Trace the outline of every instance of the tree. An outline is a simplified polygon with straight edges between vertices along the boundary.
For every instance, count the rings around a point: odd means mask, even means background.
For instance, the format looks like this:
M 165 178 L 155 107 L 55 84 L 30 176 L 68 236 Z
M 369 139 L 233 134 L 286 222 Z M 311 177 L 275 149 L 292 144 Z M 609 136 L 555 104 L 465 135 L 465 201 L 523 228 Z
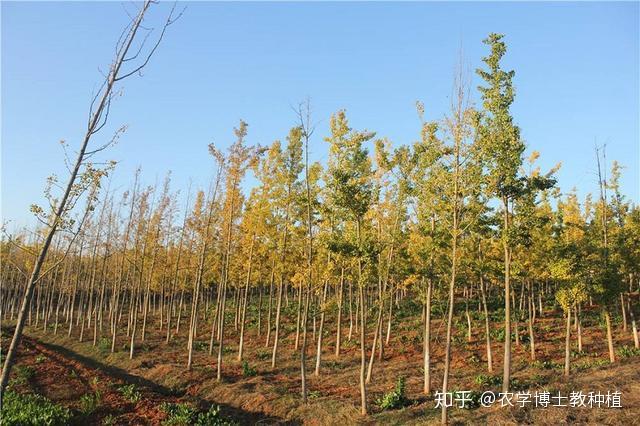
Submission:
M 238 127 L 233 129 L 237 140 L 229 148 L 226 158 L 225 197 L 223 215 L 223 226 L 225 231 L 222 277 L 219 289 L 221 298 L 217 312 L 217 321 L 219 332 L 216 379 L 219 383 L 222 379 L 221 372 L 222 364 L 226 295 L 228 286 L 231 255 L 231 246 L 233 237 L 234 223 L 242 202 L 240 188 L 240 184 L 248 168 L 254 167 L 263 151 L 262 147 L 245 145 L 245 138 L 247 134 L 247 123 L 241 120 Z
M 586 224 L 581 214 L 576 194 L 572 193 L 568 197 L 566 202 L 558 204 L 558 211 L 562 221 L 558 229 L 558 241 L 554 249 L 555 258 L 551 264 L 551 278 L 560 283 L 561 287 L 556 293 L 556 298 L 566 315 L 565 346 L 565 357 L 564 376 L 570 376 L 570 334 L 571 312 L 576 310 L 580 303 L 584 302 L 587 298 L 588 291 L 587 286 L 587 269 L 584 263 L 584 235 Z
M 331 135 L 325 139 L 330 145 L 330 150 L 327 177 L 328 194 L 335 206 L 345 212 L 355 228 L 355 235 L 349 243 L 351 256 L 355 261 L 357 269 L 357 283 L 359 299 L 360 325 L 360 346 L 361 360 L 360 375 L 361 415 L 367 415 L 367 399 L 365 379 L 366 353 L 366 321 L 365 294 L 366 280 L 365 269 L 368 265 L 363 238 L 363 220 L 370 208 L 372 197 L 372 171 L 368 151 L 363 145 L 375 137 L 374 133 L 366 131 L 362 132 L 351 129 L 344 111 L 340 111 L 331 116 L 330 125 Z
M 276 177 L 277 205 L 281 210 L 281 226 L 282 232 L 280 246 L 280 259 L 278 289 L 276 313 L 274 342 L 272 356 L 272 368 L 275 368 L 280 334 L 280 320 L 285 283 L 286 267 L 288 258 L 289 238 L 292 225 L 296 218 L 292 217 L 300 187 L 298 179 L 303 167 L 302 162 L 302 139 L 303 135 L 301 127 L 295 127 L 290 130 L 286 150 L 283 154 L 278 141 L 273 147 L 276 164 Z
M 174 18 L 174 8 L 170 12 L 154 45 L 147 55 L 140 55 L 144 48 L 144 39 L 139 46 L 135 54 L 131 54 L 136 48 L 134 43 L 140 43 L 138 33 L 144 18 L 153 1 L 145 0 L 138 13 L 126 27 L 116 46 L 116 53 L 100 91 L 95 96 L 91 104 L 88 125 L 66 185 L 60 197 L 51 207 L 51 213 L 47 215 L 47 235 L 41 247 L 24 295 L 13 337 L 6 355 L 0 382 L 0 407 L 23 329 L 26 311 L 31 301 L 34 287 L 41 276 L 41 269 L 46 259 L 52 240 L 59 228 L 64 227 L 69 214 L 86 188 L 88 182 L 97 181 L 96 170 L 87 162 L 91 157 L 111 145 L 121 133 L 120 129 L 111 141 L 104 145 L 91 150 L 89 144 L 93 136 L 99 132 L 107 122 L 112 99 L 116 96 L 115 88 L 117 83 L 140 72 L 147 64 L 159 45 L 167 29 L 180 15 Z M 122 67 L 129 65 L 128 60 L 134 65 L 136 60 L 142 61 L 128 70 Z M 43 210 L 36 210 L 36 213 L 42 214 Z
M 525 147 L 520 137 L 520 130 L 514 123 L 510 111 L 510 107 L 514 99 L 514 92 L 512 81 L 515 72 L 502 70 L 500 63 L 506 52 L 506 45 L 501 34 L 491 33 L 483 42 L 491 48 L 491 53 L 482 60 L 489 70 L 477 69 L 477 73 L 487 85 L 478 87 L 482 97 L 483 112 L 478 122 L 478 130 L 485 155 L 486 167 L 488 171 L 490 193 L 500 200 L 502 209 L 501 237 L 503 248 L 505 300 L 505 334 L 503 378 L 502 391 L 508 393 L 511 371 L 511 266 L 513 239 L 511 229 L 513 202 L 520 196 L 523 184 L 518 171 L 522 164 L 522 155 Z
M 194 219 L 193 226 L 196 233 L 200 235 L 199 245 L 198 262 L 194 286 L 188 341 L 187 345 L 188 351 L 187 369 L 191 369 L 192 364 L 193 346 L 196 329 L 198 305 L 203 278 L 206 258 L 210 243 L 210 237 L 213 218 L 217 208 L 217 199 L 220 182 L 225 170 L 225 163 L 224 158 L 220 151 L 216 149 L 214 145 L 210 143 L 209 151 L 216 161 L 217 169 L 215 177 L 212 181 L 206 199 L 203 192 L 198 192 L 193 218 Z
M 417 107 L 422 124 L 421 140 L 414 145 L 412 159 L 415 164 L 412 173 L 412 179 L 413 185 L 412 192 L 416 207 L 416 217 L 410 235 L 409 254 L 416 265 L 416 273 L 420 278 L 416 281 L 421 285 L 417 286 L 422 300 L 424 313 L 423 356 L 423 392 L 429 395 L 431 391 L 431 303 L 434 290 L 434 283 L 444 271 L 440 270 L 439 266 L 444 259 L 443 246 L 442 242 L 444 235 L 439 219 L 441 213 L 437 207 L 438 189 L 436 183 L 434 169 L 438 167 L 441 154 L 443 150 L 441 140 L 437 137 L 438 125 L 434 122 L 424 122 L 424 106 L 418 102 Z
M 614 214 L 608 199 L 608 190 L 617 188 L 617 180 L 619 175 L 614 164 L 611 183 L 607 181 L 606 168 L 606 152 L 604 148 L 600 149 L 596 148 L 596 158 L 599 193 L 599 197 L 589 229 L 590 251 L 590 257 L 595 265 L 591 272 L 592 287 L 601 306 L 603 315 L 605 319 L 610 363 L 615 362 L 615 354 L 613 343 L 610 314 L 612 306 L 617 301 L 622 289 L 623 282 L 620 270 L 619 258 L 613 245 L 613 237 L 620 227 L 614 220 Z
M 433 171 L 441 192 L 440 199 L 442 203 L 442 217 L 449 231 L 450 273 L 444 367 L 442 393 L 447 394 L 450 366 L 452 325 L 455 306 L 455 287 L 458 277 L 461 254 L 460 245 L 462 238 L 477 219 L 477 213 L 470 209 L 469 201 L 475 198 L 480 191 L 482 180 L 479 153 L 474 125 L 477 121 L 477 113 L 468 105 L 469 99 L 463 73 L 462 64 L 455 81 L 450 113 L 444 120 L 444 142 L 440 159 L 441 165 Z M 442 404 L 441 423 L 447 424 L 447 405 Z

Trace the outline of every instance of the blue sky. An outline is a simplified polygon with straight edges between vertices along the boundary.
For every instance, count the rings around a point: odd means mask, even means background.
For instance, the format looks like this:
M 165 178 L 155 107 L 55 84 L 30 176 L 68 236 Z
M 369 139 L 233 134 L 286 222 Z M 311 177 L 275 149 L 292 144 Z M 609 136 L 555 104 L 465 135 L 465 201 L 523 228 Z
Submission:
M 233 139 L 232 129 L 241 118 L 250 123 L 248 142 L 264 144 L 284 138 L 296 119 L 290 107 L 309 95 L 318 125 L 312 148 L 313 159 L 326 160 L 327 146 L 321 139 L 326 135 L 330 113 L 344 107 L 353 127 L 374 130 L 397 145 L 416 141 L 420 131 L 414 101 L 424 101 L 428 119 L 439 119 L 447 109 L 455 68 L 461 47 L 467 67 L 474 71 L 487 51 L 481 41 L 489 32 L 504 32 L 509 49 L 503 65 L 515 69 L 516 99 L 512 111 L 530 150 L 540 150 L 543 169 L 563 161 L 559 182 L 564 191 L 576 186 L 581 194 L 595 190 L 594 143 L 607 143 L 608 159 L 618 159 L 625 167 L 621 188 L 634 202 L 640 201 L 639 18 L 638 3 L 268 3 L 219 3 L 191 2 L 182 18 L 172 27 L 142 77 L 126 80 L 122 96 L 113 104 L 110 124 L 93 143 L 104 142 L 122 123 L 130 126 L 118 145 L 102 157 L 119 161 L 112 186 L 125 188 L 139 164 L 143 169 L 143 180 L 151 185 L 171 169 L 174 188 L 186 189 L 191 178 L 195 186 L 204 187 L 213 169 L 206 144 L 228 145 Z M 28 206 L 41 200 L 45 179 L 52 172 L 64 176 L 63 153 L 57 141 L 64 138 L 73 147 L 77 146 L 85 128 L 90 95 L 100 81 L 99 67 L 105 68 L 111 58 L 115 41 L 127 19 L 125 8 L 132 10 L 132 3 L 50 2 L 2 2 L 2 217 L 17 226 L 32 222 Z M 153 9 L 151 22 L 159 20 L 171 5 L 164 3 Z M 472 72 L 474 89 L 480 81 Z

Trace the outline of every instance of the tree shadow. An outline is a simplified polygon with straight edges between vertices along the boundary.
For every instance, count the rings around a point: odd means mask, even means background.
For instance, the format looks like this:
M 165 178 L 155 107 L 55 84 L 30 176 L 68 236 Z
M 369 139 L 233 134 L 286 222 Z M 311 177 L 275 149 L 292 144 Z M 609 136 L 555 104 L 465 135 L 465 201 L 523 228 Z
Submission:
M 56 344 L 37 341 L 27 336 L 23 336 L 23 343 L 40 345 L 49 350 L 57 353 L 76 362 L 80 363 L 89 368 L 99 370 L 105 374 L 130 384 L 134 384 L 139 387 L 144 388 L 154 393 L 169 397 L 181 397 L 185 395 L 185 391 L 177 391 L 140 376 L 131 373 L 121 368 L 106 364 L 91 358 L 87 357 L 67 348 Z M 291 420 L 287 420 L 277 417 L 268 415 L 262 412 L 254 412 L 245 410 L 226 404 L 217 403 L 192 395 L 188 395 L 200 408 L 205 409 L 215 405 L 220 407 L 222 415 L 229 417 L 237 421 L 243 425 L 269 425 L 273 424 L 284 425 L 299 425 L 303 423 L 297 419 Z M 57 360 L 63 364 L 63 360 Z

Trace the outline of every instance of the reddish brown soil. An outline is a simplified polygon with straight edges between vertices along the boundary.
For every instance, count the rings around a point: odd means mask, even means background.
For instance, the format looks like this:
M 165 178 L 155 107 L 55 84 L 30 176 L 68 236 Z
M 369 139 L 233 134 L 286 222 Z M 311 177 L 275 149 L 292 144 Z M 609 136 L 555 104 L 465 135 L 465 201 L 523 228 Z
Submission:
M 241 364 L 237 359 L 238 335 L 231 320 L 225 339 L 227 349 L 223 358 L 223 382 L 215 381 L 216 357 L 208 355 L 208 325 L 203 325 L 196 340 L 193 369 L 186 370 L 186 337 L 184 329 L 173 336 L 170 345 L 165 344 L 165 331 L 159 332 L 157 318 L 152 321 L 144 344 L 137 344 L 134 360 L 129 360 L 125 336 L 119 336 L 116 354 L 102 353 L 90 343 L 32 328 L 27 333 L 45 344 L 27 340 L 32 350 L 48 351 L 56 365 L 74 361 L 86 369 L 85 382 L 68 380 L 69 371 L 59 385 L 71 393 L 66 400 L 71 407 L 78 396 L 91 391 L 90 377 L 101 374 L 108 380 L 139 383 L 144 389 L 144 401 L 133 407 L 114 394 L 105 410 L 115 413 L 126 423 L 154 424 L 163 418 L 157 407 L 163 401 L 193 401 L 204 406 L 214 402 L 221 405 L 223 414 L 237 419 L 243 424 L 269 423 L 342 424 L 414 424 L 437 423 L 439 418 L 433 399 L 422 394 L 422 324 L 418 316 L 395 319 L 390 343 L 381 362 L 376 359 L 372 382 L 368 387 L 371 416 L 360 417 L 358 380 L 359 358 L 358 334 L 354 332 L 352 342 L 347 341 L 348 317 L 343 328 L 343 349 L 340 357 L 334 356 L 335 322 L 328 321 L 323 346 L 322 368 L 319 376 L 313 376 L 316 340 L 311 325 L 309 331 L 307 369 L 310 400 L 305 406 L 300 400 L 299 353 L 293 351 L 295 328 L 286 321 L 276 369 L 270 367 L 271 347 L 265 348 L 265 332 L 259 336 L 255 327 L 246 329 L 244 358 L 257 372 L 256 376 L 244 377 Z M 605 332 L 598 323 L 598 312 L 596 307 L 585 309 L 583 325 L 583 352 L 572 357 L 573 374 L 568 380 L 561 377 L 564 355 L 564 322 L 561 312 L 548 310 L 535 322 L 536 360 L 556 363 L 550 368 L 531 362 L 528 344 L 513 345 L 513 377 L 532 391 L 544 389 L 623 391 L 623 409 L 603 411 L 557 410 L 480 409 L 472 410 L 452 409 L 451 422 L 512 424 L 531 423 L 555 424 L 580 423 L 618 424 L 640 416 L 640 372 L 637 355 L 609 365 Z M 473 319 L 471 342 L 466 339 L 466 320 L 457 319 L 463 325 L 454 329 L 454 344 L 452 352 L 451 390 L 485 390 L 474 381 L 479 374 L 487 374 L 483 319 Z M 445 328 L 439 318 L 434 318 L 432 329 L 432 384 L 434 391 L 441 387 Z M 405 409 L 382 412 L 375 401 L 392 388 L 400 375 L 406 377 L 407 395 L 413 404 Z M 633 346 L 632 334 L 614 323 L 614 347 Z M 493 339 L 494 375 L 501 376 L 503 343 Z M 49 363 L 39 367 L 37 376 L 49 374 Z M 50 396 L 56 387 L 43 385 L 43 393 Z M 577 352 L 575 334 L 572 326 L 572 350 Z M 521 336 L 526 337 L 526 324 L 520 323 Z M 492 322 L 492 327 L 499 331 L 502 323 Z M 19 362 L 29 362 L 29 353 Z M 170 396 L 169 388 L 180 393 Z M 371 334 L 366 341 L 370 350 Z
M 168 416 L 161 408 L 162 403 L 180 403 L 187 402 L 202 410 L 208 409 L 210 402 L 192 396 L 190 391 L 180 396 L 173 391 L 141 377 L 132 375 L 115 367 L 106 365 L 59 347 L 40 342 L 28 336 L 24 336 L 18 351 L 16 367 L 29 367 L 34 373 L 26 382 L 12 385 L 14 390 L 20 392 L 34 392 L 71 409 L 74 413 L 73 424 L 86 425 L 100 425 L 108 416 L 119 425 L 159 425 Z M 95 395 L 97 391 L 100 395 L 100 402 L 91 414 L 82 414 L 80 398 L 84 395 Z M 242 422 L 253 423 L 257 418 L 250 413 L 244 413 L 232 407 L 222 407 L 222 414 L 233 417 Z M 141 395 L 140 401 L 133 403 L 126 399 L 119 390 L 122 385 L 134 384 Z
M 36 373 L 24 384 L 16 385 L 15 390 L 21 392 L 35 392 L 76 411 L 80 412 L 80 398 L 84 395 L 99 392 L 101 396 L 97 409 L 89 415 L 78 414 L 73 418 L 76 424 L 99 424 L 109 415 L 115 418 L 116 424 L 129 425 L 148 425 L 159 424 L 166 416 L 159 406 L 164 402 L 179 402 L 180 398 L 165 395 L 147 386 L 137 386 L 143 397 L 135 404 L 126 400 L 118 390 L 120 386 L 128 384 L 126 381 L 107 373 L 103 369 L 94 367 L 53 350 L 31 338 L 25 336 L 20 346 L 17 359 L 17 366 L 28 366 Z

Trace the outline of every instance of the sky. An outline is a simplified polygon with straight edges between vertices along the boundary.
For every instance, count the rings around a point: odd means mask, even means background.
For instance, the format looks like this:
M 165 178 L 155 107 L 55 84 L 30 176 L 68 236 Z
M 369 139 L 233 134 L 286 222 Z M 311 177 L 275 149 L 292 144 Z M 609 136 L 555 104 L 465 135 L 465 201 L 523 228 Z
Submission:
M 140 78 L 136 76 L 123 82 L 121 95 L 112 106 L 109 124 L 94 140 L 94 147 L 109 140 L 115 129 L 125 124 L 129 127 L 116 146 L 103 153 L 101 158 L 119 161 L 110 188 L 122 191 L 130 184 L 135 169 L 140 166 L 145 184 L 160 183 L 169 169 L 172 173 L 172 187 L 186 192 L 188 185 L 205 188 L 214 169 L 206 146 L 212 142 L 223 149 L 233 141 L 233 128 L 242 119 L 249 123 L 248 142 L 266 145 L 277 139 L 283 140 L 296 121 L 292 107 L 309 96 L 317 128 L 311 146 L 312 160 L 326 161 L 329 116 L 344 108 L 353 128 L 370 130 L 400 146 L 419 139 L 420 123 L 415 107 L 416 100 L 424 101 L 427 119 L 440 119 L 448 110 L 455 69 L 461 55 L 471 81 L 473 101 L 480 102 L 476 87 L 480 82 L 474 71 L 488 51 L 482 40 L 491 32 L 504 33 L 508 49 L 502 66 L 515 71 L 516 98 L 511 110 L 529 149 L 542 152 L 539 163 L 544 171 L 562 160 L 558 183 L 565 193 L 575 187 L 582 196 L 597 189 L 594 144 L 606 144 L 608 160 L 618 160 L 624 167 L 621 189 L 635 204 L 640 201 L 640 169 L 639 2 L 533 3 L 444 2 L 374 3 L 192 2 L 170 30 Z M 60 139 L 77 148 L 86 128 L 89 103 L 114 52 L 115 43 L 136 4 L 128 2 L 1 2 L 1 188 L 2 218 L 12 228 L 34 223 L 28 206 L 42 202 L 46 178 L 53 173 L 66 178 Z M 169 10 L 170 2 L 153 6 L 147 25 L 156 27 Z

